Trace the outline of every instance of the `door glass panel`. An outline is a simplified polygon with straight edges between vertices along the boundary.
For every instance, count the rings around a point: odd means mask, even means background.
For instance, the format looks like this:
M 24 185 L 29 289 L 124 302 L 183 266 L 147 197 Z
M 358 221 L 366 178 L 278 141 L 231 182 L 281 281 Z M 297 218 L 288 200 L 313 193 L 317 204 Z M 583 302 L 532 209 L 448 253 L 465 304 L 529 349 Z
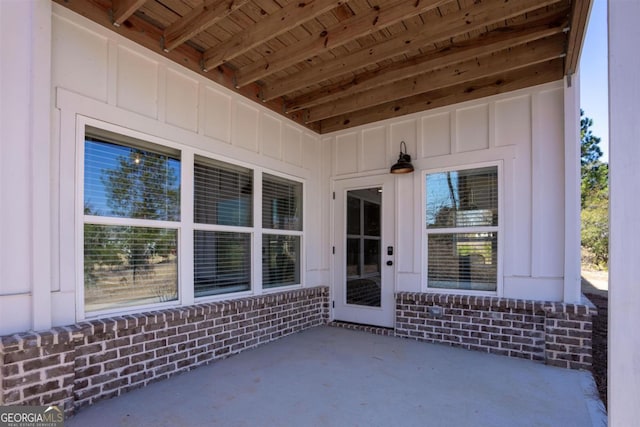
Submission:
M 347 198 L 347 234 L 356 235 L 360 234 L 360 230 L 361 223 L 360 218 L 360 214 L 361 200 L 355 197 L 349 196 Z
M 364 233 L 369 236 L 380 236 L 380 205 L 379 200 L 376 204 L 365 200 L 363 203 L 364 219 L 363 225 L 365 230 Z
M 374 307 L 381 307 L 381 241 L 380 237 L 381 223 L 381 187 L 359 190 L 352 190 L 347 192 L 347 230 L 346 245 L 347 249 L 346 264 L 346 303 Z

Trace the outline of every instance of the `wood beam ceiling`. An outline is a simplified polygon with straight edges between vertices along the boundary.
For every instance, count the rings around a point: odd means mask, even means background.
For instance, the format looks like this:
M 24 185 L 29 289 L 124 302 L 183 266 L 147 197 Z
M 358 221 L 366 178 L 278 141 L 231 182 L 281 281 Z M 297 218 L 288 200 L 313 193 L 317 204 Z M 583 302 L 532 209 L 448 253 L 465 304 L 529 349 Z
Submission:
M 382 104 L 360 111 L 335 117 L 319 122 L 320 130 L 322 134 L 345 129 L 374 122 L 449 105 L 516 90 L 561 79 L 563 75 L 563 59 L 559 58 L 551 61 L 477 80 L 463 83 L 458 85 L 417 95 L 392 102 Z
M 187 14 L 165 29 L 163 35 L 165 52 L 169 52 L 190 39 L 227 17 L 240 8 L 249 2 L 249 0 L 207 0 L 200 5 L 195 7 Z
M 286 103 L 287 112 L 296 111 L 332 101 L 339 98 L 354 96 L 358 93 L 397 81 L 462 62 L 466 60 L 491 54 L 498 51 L 561 33 L 565 25 L 561 23 L 554 26 L 543 24 L 536 26 L 519 26 L 501 27 L 484 34 L 477 38 L 465 41 L 458 42 L 438 50 L 412 58 L 404 62 L 398 62 L 387 67 L 358 74 L 355 78 L 348 79 L 304 94 L 291 100 Z
M 373 8 L 367 13 L 354 16 L 335 25 L 310 36 L 299 42 L 275 52 L 271 55 L 239 69 L 236 73 L 236 80 L 239 87 L 254 82 L 297 63 L 326 51 L 339 47 L 355 39 L 365 36 L 406 19 L 433 9 L 450 0 L 427 0 L 412 2 L 405 0 L 400 0 L 387 4 L 382 4 Z
M 458 84 L 470 80 L 474 80 L 504 72 L 522 68 L 559 57 L 564 43 L 564 37 L 561 34 L 508 49 L 498 53 L 474 58 L 443 68 L 416 76 L 397 81 L 391 84 L 361 92 L 356 96 L 345 97 L 324 104 L 309 108 L 305 119 L 306 123 L 319 121 L 331 117 L 363 109 L 386 102 L 408 97 L 416 93 L 423 93 Z
M 304 2 L 293 1 L 273 14 L 238 34 L 235 34 L 224 42 L 205 51 L 203 57 L 203 67 L 205 71 L 213 68 L 241 55 L 263 43 L 289 31 L 298 26 L 346 3 L 349 0 L 308 0 Z
M 592 0 L 224 0 L 53 0 L 58 3 L 193 71 L 316 131 L 327 132 L 426 109 L 537 84 L 575 72 Z
M 112 9 L 112 17 L 113 25 L 119 26 L 130 17 L 144 4 L 146 0 L 113 0 Z
M 426 28 L 422 27 L 417 27 L 385 41 L 374 46 L 361 49 L 355 52 L 350 52 L 347 57 L 340 57 L 300 72 L 293 76 L 265 85 L 262 95 L 265 100 L 273 99 L 286 94 L 291 91 L 304 88 L 306 83 L 321 80 L 327 80 L 347 74 L 392 57 L 413 51 L 426 44 L 435 44 L 490 25 L 530 11 L 540 7 L 540 0 L 520 0 L 506 3 L 502 0 L 492 0 L 482 3 L 477 3 L 456 13 L 448 14 Z M 544 6 L 555 3 L 560 0 L 549 0 L 544 2 Z M 266 76 L 268 70 L 263 70 L 262 77 Z

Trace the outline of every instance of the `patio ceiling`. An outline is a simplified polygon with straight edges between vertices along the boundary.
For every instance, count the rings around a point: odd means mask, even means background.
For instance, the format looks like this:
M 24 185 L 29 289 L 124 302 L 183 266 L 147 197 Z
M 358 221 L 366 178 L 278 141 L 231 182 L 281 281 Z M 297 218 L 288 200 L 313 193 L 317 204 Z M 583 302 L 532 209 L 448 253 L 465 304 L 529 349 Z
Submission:
M 556 80 L 575 72 L 584 35 L 591 0 L 204 0 L 53 0 L 58 3 L 156 52 L 320 133 L 324 133 Z

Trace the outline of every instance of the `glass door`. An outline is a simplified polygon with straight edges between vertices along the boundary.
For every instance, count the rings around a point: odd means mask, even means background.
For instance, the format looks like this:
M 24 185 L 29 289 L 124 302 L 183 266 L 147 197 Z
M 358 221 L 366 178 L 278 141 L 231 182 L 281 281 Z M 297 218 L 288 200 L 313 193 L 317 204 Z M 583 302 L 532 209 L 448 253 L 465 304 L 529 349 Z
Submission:
M 335 225 L 335 245 L 333 298 L 334 316 L 336 320 L 389 327 L 393 327 L 395 307 L 393 294 L 395 286 L 394 243 L 394 208 L 393 179 L 389 176 L 360 178 L 336 182 Z
M 346 303 L 374 307 L 381 307 L 381 213 L 382 187 L 363 189 L 347 191 L 347 205 L 346 220 L 347 224 L 346 247 Z

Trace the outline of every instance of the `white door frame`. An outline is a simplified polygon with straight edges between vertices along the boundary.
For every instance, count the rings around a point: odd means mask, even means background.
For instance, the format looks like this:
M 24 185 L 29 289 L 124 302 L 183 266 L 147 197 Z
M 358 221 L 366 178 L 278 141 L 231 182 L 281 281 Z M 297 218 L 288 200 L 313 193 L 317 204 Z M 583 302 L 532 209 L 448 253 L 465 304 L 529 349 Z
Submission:
M 395 181 L 392 174 L 380 175 L 336 180 L 332 182 L 335 198 L 333 205 L 333 244 L 334 250 L 332 270 L 332 285 L 331 289 L 332 305 L 332 319 L 337 320 L 386 327 L 394 327 L 395 319 L 396 256 L 397 252 L 395 230 Z M 382 188 L 381 225 L 381 307 L 372 307 L 350 304 L 346 303 L 346 224 L 347 192 L 351 190 L 365 189 L 376 187 Z M 393 247 L 393 255 L 388 255 L 387 247 Z M 387 265 L 390 260 L 393 265 Z

